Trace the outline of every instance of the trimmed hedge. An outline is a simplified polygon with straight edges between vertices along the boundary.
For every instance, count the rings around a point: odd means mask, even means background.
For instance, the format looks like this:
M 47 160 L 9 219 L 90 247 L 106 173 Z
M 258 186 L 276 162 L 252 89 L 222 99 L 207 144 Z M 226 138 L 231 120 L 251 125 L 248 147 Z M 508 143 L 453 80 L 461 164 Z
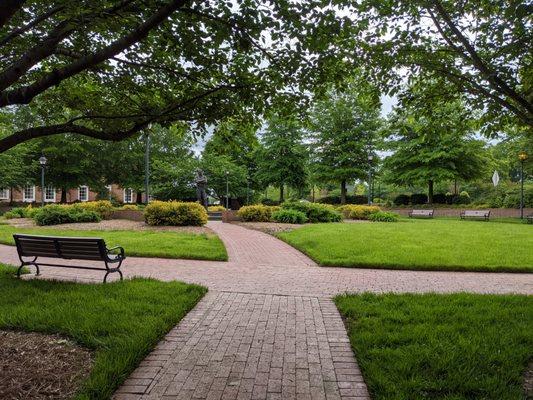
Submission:
M 34 219 L 37 225 L 43 226 L 70 223 L 95 222 L 102 221 L 100 216 L 96 211 L 82 209 L 82 208 L 69 205 L 47 205 L 47 206 L 40 208 L 35 212 Z
M 410 201 L 410 197 L 409 195 L 401 194 L 397 196 L 396 196 L 393 201 L 395 205 L 408 205 Z
M 167 202 L 159 201 L 153 201 L 147 205 L 144 211 L 145 220 L 148 225 L 157 226 L 202 226 L 207 223 L 208 217 L 206 210 L 199 203 L 193 202 L 185 202 L 171 201 Z
M 111 202 L 107 200 L 100 200 L 98 201 L 84 202 L 74 203 L 71 207 L 76 207 L 86 211 L 91 211 L 95 212 L 100 215 L 101 219 L 109 219 L 111 216 L 114 208 Z
M 21 218 L 32 218 L 36 215 L 35 214 L 39 209 L 40 208 L 35 208 L 30 205 L 26 206 L 28 207 L 16 207 L 5 213 L 3 215 L 6 219 Z
M 247 222 L 270 222 L 272 218 L 272 213 L 277 211 L 281 208 L 277 206 L 271 206 L 265 205 L 259 204 L 261 205 L 253 205 L 245 206 L 241 207 L 237 213 L 238 216 Z
M 358 195 L 347 195 L 346 198 L 346 203 L 349 204 L 367 204 L 368 200 L 368 196 Z M 327 204 L 331 204 L 336 205 L 341 204 L 341 199 L 339 195 L 335 195 L 333 196 L 326 196 L 321 198 L 317 200 L 318 203 Z
M 337 210 L 341 211 L 346 218 L 357 220 L 367 220 L 370 215 L 377 212 L 381 211 L 378 206 L 358 205 L 346 205 L 338 208 Z
M 208 206 L 208 212 L 222 212 L 226 210 L 226 208 L 224 206 L 220 205 L 214 205 L 212 206 Z
M 305 213 L 292 209 L 281 209 L 272 213 L 272 220 L 282 223 L 301 224 L 305 223 L 308 219 Z
M 324 222 L 338 222 L 342 221 L 342 215 L 329 205 L 305 202 L 286 202 L 281 205 L 282 209 L 290 209 L 299 211 L 303 213 L 307 216 L 309 222 L 313 223 Z
M 373 213 L 368 216 L 368 220 L 372 221 L 373 222 L 397 222 L 399 218 L 398 214 L 397 214 L 390 212 L 379 211 L 374 213 Z
M 411 204 L 415 205 L 426 204 L 428 201 L 428 196 L 424 193 L 415 193 L 410 196 L 410 200 Z

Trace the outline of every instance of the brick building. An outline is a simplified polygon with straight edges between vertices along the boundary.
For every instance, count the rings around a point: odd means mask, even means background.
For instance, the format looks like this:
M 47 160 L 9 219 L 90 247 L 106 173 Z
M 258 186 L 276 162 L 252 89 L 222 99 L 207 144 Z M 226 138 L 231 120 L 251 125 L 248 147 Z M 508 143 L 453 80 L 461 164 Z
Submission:
M 24 203 L 31 204 L 33 203 L 40 204 L 42 200 L 42 191 L 40 186 L 28 186 L 21 188 L 0 188 L 0 204 L 11 203 Z M 97 199 L 97 193 L 92 190 L 88 186 L 84 185 L 77 188 L 68 190 L 66 194 L 66 203 L 93 201 Z M 117 201 L 125 204 L 137 202 L 137 194 L 134 190 L 127 188 L 126 189 L 114 184 L 107 186 L 111 196 Z M 44 203 L 58 203 L 61 201 L 62 193 L 61 189 L 56 189 L 52 187 L 46 187 L 44 191 Z M 144 201 L 144 195 L 141 200 Z

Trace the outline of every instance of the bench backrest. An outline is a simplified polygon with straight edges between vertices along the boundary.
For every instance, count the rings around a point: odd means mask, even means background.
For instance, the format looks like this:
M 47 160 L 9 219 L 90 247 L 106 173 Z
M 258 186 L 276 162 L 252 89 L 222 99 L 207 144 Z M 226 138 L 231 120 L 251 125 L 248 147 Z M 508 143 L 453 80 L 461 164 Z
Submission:
M 33 235 L 25 235 L 15 234 L 14 237 L 18 252 L 20 256 L 35 257 L 43 257 L 72 259 L 95 260 L 105 260 L 107 254 L 104 240 L 99 238 L 52 237 Z
M 465 210 L 464 213 L 465 216 L 472 217 L 486 217 L 490 215 L 490 210 Z
M 433 214 L 433 210 L 423 210 L 417 209 L 419 210 L 412 210 L 411 214 L 414 215 L 431 215 Z

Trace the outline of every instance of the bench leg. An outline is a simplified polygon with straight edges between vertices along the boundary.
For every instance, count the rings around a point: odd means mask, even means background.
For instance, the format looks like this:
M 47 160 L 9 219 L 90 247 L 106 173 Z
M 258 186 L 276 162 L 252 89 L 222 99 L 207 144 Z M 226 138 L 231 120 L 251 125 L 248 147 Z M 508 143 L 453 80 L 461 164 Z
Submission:
M 18 269 L 17 272 L 17 278 L 20 278 L 21 272 L 23 268 L 23 267 L 32 265 L 35 266 L 36 270 L 36 276 L 39 276 L 40 274 L 40 269 L 38 264 L 36 263 L 37 257 L 35 257 L 34 260 L 30 261 L 23 261 L 21 257 L 21 264 Z
M 110 273 L 118 272 L 120 277 L 121 282 L 123 279 L 123 275 L 121 271 L 120 272 L 120 267 L 122 263 L 122 260 L 121 260 L 116 268 L 109 268 L 109 267 L 106 261 L 106 265 L 107 271 L 106 273 L 103 280 L 103 283 L 107 283 L 107 278 Z

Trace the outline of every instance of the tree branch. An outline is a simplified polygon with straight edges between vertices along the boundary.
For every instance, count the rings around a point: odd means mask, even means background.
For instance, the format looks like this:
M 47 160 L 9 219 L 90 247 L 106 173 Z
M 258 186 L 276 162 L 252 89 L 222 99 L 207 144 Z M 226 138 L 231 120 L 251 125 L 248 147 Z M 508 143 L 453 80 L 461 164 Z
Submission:
M 133 31 L 93 54 L 88 55 L 76 60 L 63 68 L 57 69 L 47 74 L 37 81 L 30 85 L 7 92 L 0 92 L 0 107 L 13 104 L 28 104 L 33 98 L 47 89 L 80 72 L 88 69 L 118 54 L 146 37 L 150 31 L 158 26 L 163 22 L 176 10 L 184 5 L 189 0 L 173 0 L 159 9 L 149 18 L 144 22 L 136 27 Z

